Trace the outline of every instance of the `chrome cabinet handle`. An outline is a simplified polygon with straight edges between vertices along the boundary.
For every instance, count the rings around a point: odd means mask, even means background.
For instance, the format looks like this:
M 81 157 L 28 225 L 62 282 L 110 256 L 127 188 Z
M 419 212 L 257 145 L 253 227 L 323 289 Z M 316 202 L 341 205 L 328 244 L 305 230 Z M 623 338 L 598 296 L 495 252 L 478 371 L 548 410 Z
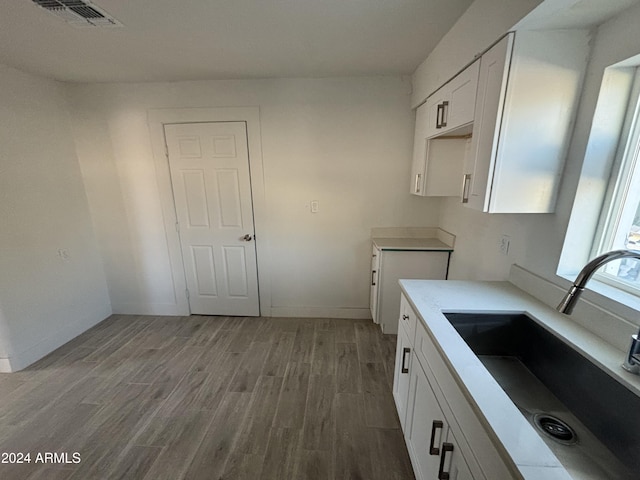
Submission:
M 420 182 L 422 174 L 416 174 L 415 187 L 415 193 L 420 193 Z
M 252 240 L 253 238 L 253 236 L 249 234 L 245 234 L 242 238 L 242 240 L 247 241 L 247 242 Z
M 432 423 L 432 427 L 429 448 L 429 455 L 439 455 L 440 453 L 439 447 L 436 447 L 434 444 L 436 432 L 437 429 L 443 429 L 443 422 L 435 419 Z
M 445 460 L 447 452 L 453 452 L 454 448 L 453 444 L 444 441 L 442 448 L 442 452 L 441 456 L 438 476 L 438 480 L 450 480 L 450 472 L 445 472 L 444 470 Z
M 470 184 L 471 174 L 464 174 L 463 177 L 462 192 L 461 196 L 462 198 L 461 202 L 464 203 L 468 203 L 469 199 L 469 194 Z
M 438 104 L 437 106 L 436 119 L 436 129 L 440 129 L 443 125 L 442 124 L 444 112 L 444 104 Z
M 447 126 L 448 114 L 448 110 L 449 102 L 445 100 L 442 104 L 442 117 L 440 126 L 442 127 L 446 127 Z
M 375 280 L 376 270 L 372 270 L 372 274 L 371 285 L 374 286 L 376 285 Z
M 411 349 L 407 347 L 406 347 L 404 348 L 403 349 L 402 358 L 401 373 L 405 374 L 409 372 L 409 368 L 405 366 L 406 362 L 406 357 L 407 353 L 410 353 Z

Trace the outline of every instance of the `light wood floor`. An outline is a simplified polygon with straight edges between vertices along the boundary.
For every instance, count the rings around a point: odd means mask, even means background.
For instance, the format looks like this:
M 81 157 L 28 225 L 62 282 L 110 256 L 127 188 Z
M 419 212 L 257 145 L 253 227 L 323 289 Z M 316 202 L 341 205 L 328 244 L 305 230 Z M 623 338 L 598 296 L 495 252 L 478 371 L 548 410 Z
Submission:
M 31 453 L 31 464 L 0 464 L 0 479 L 86 480 L 91 479 L 272 479 L 401 480 L 414 478 L 391 395 L 396 336 L 383 336 L 371 321 L 211 317 L 162 317 L 112 316 L 24 371 L 0 376 L 0 452 Z M 47 452 L 68 453 L 70 463 L 74 452 L 80 453 L 81 463 L 35 464 L 36 456 Z

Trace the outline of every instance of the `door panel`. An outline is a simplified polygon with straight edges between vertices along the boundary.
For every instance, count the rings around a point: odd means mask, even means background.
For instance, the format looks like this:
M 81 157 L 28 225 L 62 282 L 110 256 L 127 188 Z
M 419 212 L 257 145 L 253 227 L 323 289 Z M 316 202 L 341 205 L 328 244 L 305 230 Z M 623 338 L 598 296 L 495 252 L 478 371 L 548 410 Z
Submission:
M 188 217 L 188 227 L 209 227 L 209 215 L 207 203 L 204 176 L 204 171 L 200 170 L 181 171 L 184 186 L 184 190 L 186 198 L 186 205 Z
M 175 124 L 164 126 L 169 163 L 189 297 L 190 311 L 195 314 L 254 316 L 259 315 L 257 272 L 246 127 L 245 122 L 214 122 L 210 123 Z
M 197 289 L 197 293 L 202 296 L 217 296 L 217 292 L 215 274 L 214 256 L 213 249 L 209 246 L 192 246 L 192 259 Z
M 242 226 L 242 213 L 238 172 L 235 170 L 218 170 L 216 173 L 216 181 L 218 189 L 219 203 L 219 208 L 218 217 L 220 220 L 220 227 L 233 227 L 238 228 Z
M 226 282 L 229 287 L 229 295 L 233 297 L 246 297 L 248 293 L 246 270 L 245 248 L 239 247 L 234 247 L 228 246 L 224 248 L 226 272 L 227 277 Z

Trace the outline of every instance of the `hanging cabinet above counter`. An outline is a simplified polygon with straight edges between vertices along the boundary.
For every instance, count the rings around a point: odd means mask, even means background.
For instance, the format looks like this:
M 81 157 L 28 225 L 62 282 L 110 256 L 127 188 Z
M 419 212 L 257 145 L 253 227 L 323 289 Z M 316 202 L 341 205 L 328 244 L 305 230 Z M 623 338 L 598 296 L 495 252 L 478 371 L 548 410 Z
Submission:
M 469 126 L 474 120 L 475 101 L 480 63 L 479 59 L 470 65 L 444 85 L 427 100 L 426 107 L 428 119 L 425 133 L 427 138 L 449 134 L 459 135 L 465 133 L 460 127 Z M 469 128 L 466 133 L 471 133 Z
M 416 129 L 411 186 L 411 193 L 422 195 L 460 196 L 465 206 L 489 213 L 550 213 L 554 211 L 556 198 L 576 111 L 589 52 L 587 30 L 552 30 L 548 31 L 521 31 L 508 33 L 477 60 L 428 98 L 416 111 Z M 459 76 L 468 74 L 469 69 L 475 69 L 473 96 L 469 96 L 469 90 L 458 98 L 465 98 L 466 108 L 453 106 L 453 96 L 448 99 L 440 91 L 455 84 Z M 472 120 L 464 124 L 450 121 L 458 111 L 472 112 Z
M 460 191 L 460 172 L 462 168 L 465 155 L 470 149 L 470 136 L 474 119 L 475 102 L 480 64 L 479 59 L 454 77 L 431 96 L 416 111 L 416 117 L 412 171 L 411 194 L 423 196 L 457 196 Z

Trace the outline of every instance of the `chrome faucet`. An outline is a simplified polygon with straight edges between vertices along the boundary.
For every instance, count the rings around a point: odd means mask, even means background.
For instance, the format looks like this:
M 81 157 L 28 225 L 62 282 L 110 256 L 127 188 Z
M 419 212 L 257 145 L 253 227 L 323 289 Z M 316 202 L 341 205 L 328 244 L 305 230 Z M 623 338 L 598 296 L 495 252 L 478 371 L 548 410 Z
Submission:
M 570 315 L 574 308 L 587 283 L 598 268 L 612 261 L 624 258 L 634 258 L 640 260 L 640 252 L 628 250 L 615 250 L 603 254 L 593 259 L 581 270 L 572 286 L 563 298 L 557 308 L 558 312 Z M 640 330 L 638 334 L 632 335 L 630 347 L 622 367 L 629 372 L 640 375 Z

